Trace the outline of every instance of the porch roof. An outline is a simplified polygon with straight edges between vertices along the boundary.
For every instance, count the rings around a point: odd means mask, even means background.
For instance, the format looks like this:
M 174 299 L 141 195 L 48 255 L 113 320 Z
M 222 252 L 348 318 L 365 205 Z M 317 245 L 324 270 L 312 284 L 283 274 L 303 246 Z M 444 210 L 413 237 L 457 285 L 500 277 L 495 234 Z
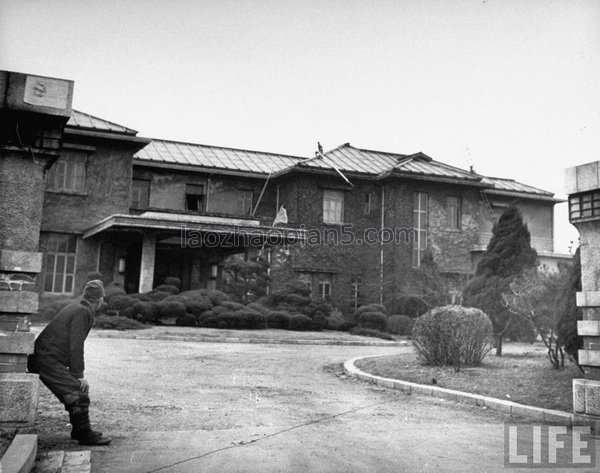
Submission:
M 257 244 L 277 245 L 279 244 L 297 242 L 305 240 L 305 230 L 292 228 L 264 226 L 258 219 L 246 219 L 210 216 L 178 214 L 174 214 L 163 212 L 146 212 L 140 215 L 114 214 L 98 222 L 86 230 L 83 235 L 85 239 L 109 230 L 131 230 L 166 233 L 173 236 L 180 235 L 191 246 L 195 243 L 202 244 L 191 240 L 206 234 L 212 234 L 238 237 L 236 242 L 242 246 L 250 246 Z M 223 240 L 213 240 L 204 243 L 218 246 L 232 244 Z

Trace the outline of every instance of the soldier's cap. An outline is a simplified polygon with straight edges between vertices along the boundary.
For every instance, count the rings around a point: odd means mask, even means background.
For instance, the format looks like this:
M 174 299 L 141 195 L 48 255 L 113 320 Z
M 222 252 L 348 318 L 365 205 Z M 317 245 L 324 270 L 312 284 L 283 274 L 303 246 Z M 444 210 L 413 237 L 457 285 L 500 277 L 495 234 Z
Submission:
M 104 286 L 101 280 L 91 280 L 86 283 L 84 287 L 83 296 L 86 300 L 92 301 L 97 300 L 105 295 L 104 290 Z

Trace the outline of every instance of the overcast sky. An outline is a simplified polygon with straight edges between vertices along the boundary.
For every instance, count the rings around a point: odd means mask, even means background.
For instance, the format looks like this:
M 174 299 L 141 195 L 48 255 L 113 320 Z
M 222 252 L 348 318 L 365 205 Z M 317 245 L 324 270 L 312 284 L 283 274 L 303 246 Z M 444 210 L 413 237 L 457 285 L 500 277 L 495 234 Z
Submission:
M 422 151 L 435 159 L 466 169 L 472 164 L 480 174 L 511 178 L 564 196 L 564 168 L 600 159 L 600 2 L 593 0 L 389 0 L 369 1 L 207 0 L 0 0 L 0 68 L 75 80 L 74 108 L 138 130 L 142 136 L 311 156 L 319 140 L 327 150 L 346 142 L 364 148 L 403 153 Z M 567 223 L 565 203 L 557 209 L 556 250 L 566 253 L 570 240 L 577 239 L 577 231 Z

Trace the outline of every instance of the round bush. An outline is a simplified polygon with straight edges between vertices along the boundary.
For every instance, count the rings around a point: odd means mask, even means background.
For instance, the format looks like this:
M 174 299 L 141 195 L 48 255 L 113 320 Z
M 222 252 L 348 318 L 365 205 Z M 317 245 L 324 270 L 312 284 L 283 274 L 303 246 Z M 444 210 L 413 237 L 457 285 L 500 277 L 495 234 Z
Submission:
M 243 326 L 239 328 L 254 329 L 264 329 L 266 325 L 266 317 L 261 313 L 248 308 L 244 308 L 234 313 L 241 318 L 242 324 Z
M 492 340 L 492 325 L 488 316 L 479 309 L 453 305 L 435 308 L 416 319 L 412 332 L 413 343 L 420 358 L 427 364 L 438 366 L 454 365 L 455 370 L 459 370 L 461 366 L 478 366 L 491 348 Z
M 313 316 L 312 319 L 311 326 L 311 330 L 316 331 L 322 331 L 326 324 L 326 319 L 324 314 L 320 311 L 316 311 Z
M 179 293 L 179 289 L 181 288 L 181 281 L 179 278 L 175 277 L 166 277 L 164 280 L 164 284 L 169 286 L 173 286 L 177 288 Z
M 184 326 L 188 327 L 197 326 L 197 320 L 195 316 L 191 314 L 187 313 L 182 316 L 178 317 L 177 318 L 175 324 L 178 326 Z
M 288 329 L 291 316 L 290 312 L 284 311 L 272 311 L 267 315 L 266 322 L 268 328 L 281 329 Z
M 158 318 L 158 307 L 157 303 L 146 301 L 138 301 L 132 306 L 133 312 L 133 318 L 148 323 L 155 323 Z
M 162 301 L 158 303 L 158 318 L 161 319 L 174 318 L 176 319 L 185 315 L 186 313 L 186 309 L 184 304 L 180 302 Z
M 95 327 L 102 329 L 127 330 L 134 329 L 132 330 L 148 328 L 148 326 L 143 324 L 136 320 L 120 316 L 113 316 L 101 315 L 95 317 Z
M 212 308 L 212 303 L 206 298 L 197 298 L 191 299 L 185 298 L 184 302 L 187 312 L 197 317 L 204 313 Z
M 348 320 L 354 324 L 358 324 L 361 315 L 368 312 L 375 313 L 381 313 L 385 316 L 387 315 L 387 311 L 385 307 L 379 304 L 368 304 L 359 307 L 351 314 Z
M 153 289 L 154 292 L 167 292 L 170 294 L 179 294 L 179 289 L 177 286 L 165 284 L 163 284 L 158 286 Z
M 125 296 L 126 292 L 120 287 L 113 285 L 105 289 L 105 300 L 106 302 L 110 302 L 113 297 L 118 296 Z
M 221 291 L 215 290 L 208 292 L 208 297 L 211 302 L 216 306 L 222 304 L 222 302 L 228 301 L 231 299 L 228 295 Z
M 387 318 L 387 331 L 394 334 L 399 335 L 409 335 L 411 332 L 414 324 L 414 320 L 410 317 L 405 315 L 393 315 Z
M 360 313 L 358 319 L 358 323 L 361 328 L 372 329 L 380 331 L 385 331 L 387 323 L 387 318 L 385 314 L 381 312 L 377 311 L 367 311 Z
M 116 310 L 120 311 L 130 306 L 134 305 L 138 300 L 130 296 L 124 295 L 116 295 L 111 298 L 108 304 L 108 309 L 112 310 Z
M 327 329 L 332 330 L 341 331 L 348 330 L 349 323 L 339 314 L 335 313 L 326 318 L 326 325 L 325 325 Z
M 246 307 L 250 309 L 254 310 L 266 316 L 271 312 L 271 310 L 265 306 L 261 304 L 256 302 L 251 302 L 253 303 L 249 303 Z
M 224 301 L 219 305 L 231 311 L 237 311 L 245 308 L 246 307 L 242 304 L 236 302 L 228 301 Z
M 288 326 L 289 330 L 300 331 L 307 331 L 311 329 L 312 319 L 304 314 L 293 314 L 290 318 Z

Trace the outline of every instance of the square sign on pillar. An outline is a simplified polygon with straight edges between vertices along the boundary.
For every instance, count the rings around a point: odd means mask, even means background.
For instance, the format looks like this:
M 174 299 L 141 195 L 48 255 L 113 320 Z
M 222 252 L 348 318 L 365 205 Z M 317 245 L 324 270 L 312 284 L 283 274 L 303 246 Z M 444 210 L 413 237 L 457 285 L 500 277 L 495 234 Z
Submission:
M 566 169 L 566 188 L 569 195 L 569 220 L 576 227 L 580 234 L 580 246 L 582 289 L 577 295 L 577 304 L 583 311 L 583 320 L 578 322 L 578 333 L 583 339 L 583 349 L 579 351 L 579 361 L 585 373 L 585 379 L 574 379 L 573 384 L 573 401 L 575 413 L 600 416 L 600 161 Z

